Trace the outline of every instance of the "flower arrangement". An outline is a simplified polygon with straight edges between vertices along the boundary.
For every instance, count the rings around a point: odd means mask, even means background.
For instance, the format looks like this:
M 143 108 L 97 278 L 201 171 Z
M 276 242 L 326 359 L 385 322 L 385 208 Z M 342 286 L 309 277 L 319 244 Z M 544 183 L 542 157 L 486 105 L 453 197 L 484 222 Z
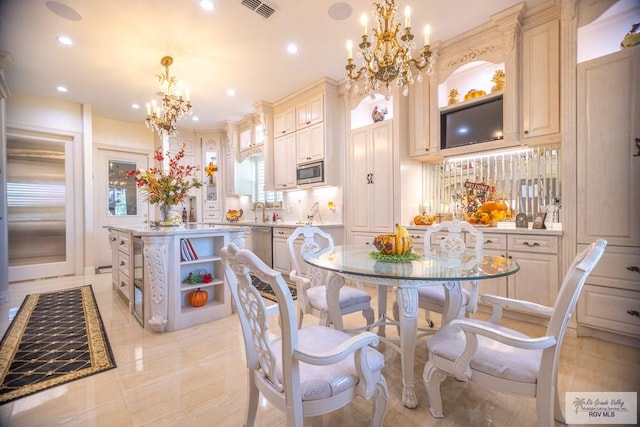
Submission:
M 205 168 L 205 172 L 207 176 L 211 177 L 214 176 L 215 172 L 217 172 L 217 166 L 212 162 L 210 162 Z
M 195 175 L 199 168 L 191 165 L 181 165 L 180 160 L 185 156 L 185 147 L 183 146 L 172 158 L 169 152 L 165 153 L 169 160 L 169 166 L 167 171 L 156 167 L 152 167 L 147 170 L 142 169 L 131 171 L 127 175 L 135 177 L 137 187 L 143 189 L 146 193 L 148 202 L 152 204 L 157 204 L 176 205 L 183 202 L 188 195 L 188 191 L 192 188 L 198 188 L 202 187 L 202 183 Z M 161 147 L 157 147 L 154 152 L 154 161 L 163 162 L 165 158 Z

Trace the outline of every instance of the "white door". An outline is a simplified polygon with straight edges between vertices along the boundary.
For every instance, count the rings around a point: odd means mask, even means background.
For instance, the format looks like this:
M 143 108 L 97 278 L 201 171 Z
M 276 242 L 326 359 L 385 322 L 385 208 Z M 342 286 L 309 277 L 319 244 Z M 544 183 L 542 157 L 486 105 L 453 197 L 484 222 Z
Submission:
M 95 223 L 95 237 L 94 241 L 95 265 L 99 267 L 111 266 L 112 262 L 111 246 L 109 242 L 109 233 L 105 226 L 110 225 L 142 225 L 148 218 L 148 210 L 149 204 L 142 198 L 142 194 L 136 187 L 134 178 L 125 176 L 128 171 L 148 168 L 149 158 L 147 154 L 109 149 L 97 148 L 95 159 L 94 195 L 95 207 L 94 215 Z

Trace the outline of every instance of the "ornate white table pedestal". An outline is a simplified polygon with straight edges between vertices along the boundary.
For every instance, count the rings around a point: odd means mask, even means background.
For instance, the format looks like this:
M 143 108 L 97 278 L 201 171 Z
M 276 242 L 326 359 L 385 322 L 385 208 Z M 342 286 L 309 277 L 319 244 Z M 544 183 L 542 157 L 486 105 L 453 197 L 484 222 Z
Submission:
M 335 288 L 327 291 L 327 295 L 336 294 L 335 287 L 343 286 L 345 278 L 378 286 L 378 320 L 367 329 L 377 328 L 384 335 L 384 325 L 398 325 L 400 340 L 399 346 L 381 336 L 381 340 L 400 352 L 403 386 L 402 404 L 408 408 L 416 408 L 418 403 L 415 391 L 414 366 L 417 335 L 418 288 L 424 286 L 445 286 L 445 303 L 440 330 L 444 330 L 450 321 L 456 318 L 460 312 L 463 300 L 461 280 L 481 280 L 514 274 L 520 269 L 515 261 L 501 257 L 485 256 L 481 253 L 470 251 L 458 254 L 458 258 L 453 259 L 437 250 L 419 259 L 406 264 L 377 261 L 370 256 L 371 247 L 360 245 L 335 246 L 333 250 L 307 256 L 303 259 L 310 265 L 336 273 L 333 277 L 340 276 L 342 280 L 329 280 L 328 286 Z M 393 287 L 399 310 L 399 320 L 389 320 L 386 313 L 387 289 Z M 329 310 L 332 317 L 339 316 L 339 309 L 330 305 Z M 337 303 L 337 297 L 330 299 Z

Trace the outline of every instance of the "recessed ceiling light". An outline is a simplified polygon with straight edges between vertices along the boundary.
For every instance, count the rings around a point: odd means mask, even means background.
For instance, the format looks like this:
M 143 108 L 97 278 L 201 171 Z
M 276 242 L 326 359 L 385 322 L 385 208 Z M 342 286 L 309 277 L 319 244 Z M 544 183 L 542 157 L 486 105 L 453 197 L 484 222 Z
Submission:
M 62 86 L 58 86 L 57 89 L 58 92 L 62 92 L 64 93 L 68 92 L 68 89 L 66 87 Z
M 136 103 L 132 103 L 131 106 L 134 109 L 140 109 L 140 105 Z
M 192 121 L 199 121 L 199 118 L 197 116 L 193 116 L 192 119 Z
M 214 2 L 211 0 L 200 0 L 199 3 L 200 7 L 204 10 L 209 11 L 213 11 L 215 7 Z
M 294 43 L 290 43 L 289 45 L 288 43 L 287 49 L 288 53 L 292 54 L 296 54 L 298 51 L 298 46 Z
M 60 34 L 57 38 L 58 42 L 64 45 L 70 46 L 73 45 L 73 42 L 71 38 L 67 36 L 61 35 Z
M 229 88 L 231 89 L 228 89 L 226 93 L 227 93 L 228 96 L 232 97 L 236 96 L 236 92 L 235 89 Z

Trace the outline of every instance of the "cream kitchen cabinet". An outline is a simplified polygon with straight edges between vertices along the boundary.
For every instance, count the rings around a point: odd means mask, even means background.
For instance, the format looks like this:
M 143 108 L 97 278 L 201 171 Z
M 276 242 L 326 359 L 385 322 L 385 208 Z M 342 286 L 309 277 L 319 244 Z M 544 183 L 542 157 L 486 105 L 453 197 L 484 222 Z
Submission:
M 578 175 L 577 198 L 578 243 L 588 244 L 599 238 L 607 239 L 608 245 L 640 247 L 640 192 L 638 188 L 640 181 L 640 94 L 640 48 L 625 50 L 579 64 L 578 69 L 578 117 L 577 136 L 578 146 L 576 162 Z
M 124 298 L 127 303 L 130 303 L 132 286 L 132 269 L 133 265 L 132 256 L 132 238 L 130 233 L 110 229 L 110 238 L 112 253 L 112 287 Z
M 559 19 L 554 19 L 548 22 L 523 29 L 522 39 L 522 137 L 526 140 L 539 137 L 555 136 L 559 141 L 560 125 L 560 52 Z
M 554 306 L 559 288 L 559 266 L 558 251 L 559 241 L 558 237 L 552 236 L 518 235 L 508 235 L 508 256 L 516 261 L 520 267 L 520 271 L 507 279 L 507 296 L 514 298 L 534 302 L 548 306 Z
M 608 246 L 601 260 L 589 276 L 578 304 L 578 320 L 581 333 L 590 334 L 592 329 L 603 330 L 619 334 L 640 338 L 640 248 L 633 248 L 618 246 Z M 578 251 L 582 250 L 588 245 L 578 245 Z
M 238 146 L 241 153 L 246 152 L 246 155 L 250 155 L 261 151 L 264 144 L 264 127 L 261 123 L 258 114 L 247 116 L 240 124 L 239 129 L 239 137 Z
M 203 210 L 202 221 L 205 223 L 216 223 L 222 221 L 222 215 L 220 207 L 220 202 L 216 201 L 204 201 L 203 206 Z
M 637 188 L 640 181 L 640 86 L 638 78 L 640 74 L 640 48 L 631 48 L 578 64 L 577 110 L 577 235 L 578 251 L 597 239 L 607 239 L 608 245 L 601 261 L 587 279 L 582 297 L 578 302 L 578 334 L 599 336 L 615 340 L 631 337 L 636 346 L 640 331 L 640 225 L 638 214 L 640 210 L 640 193 Z
M 344 184 L 344 138 L 341 126 L 341 111 L 338 92 L 338 83 L 328 78 L 324 78 L 310 86 L 279 101 L 274 106 L 274 148 L 273 163 L 267 167 L 273 166 L 274 190 L 291 189 L 296 188 L 296 165 L 328 159 L 324 164 L 324 181 L 305 186 L 333 185 L 340 186 Z M 293 149 L 290 145 L 291 140 L 282 138 L 293 136 Z M 292 175 L 293 179 L 284 178 Z
M 222 170 L 220 163 L 220 153 L 219 144 L 215 141 L 211 139 L 203 140 L 203 193 L 204 195 L 202 209 L 202 222 L 220 222 L 221 217 L 220 179 Z M 211 176 L 207 175 L 204 169 L 210 166 L 215 166 L 218 170 Z
M 296 131 L 296 111 L 295 106 L 284 106 L 279 108 L 274 111 L 274 137 L 276 138 L 287 134 Z
M 350 218 L 350 233 L 392 233 L 394 228 L 393 217 L 393 206 L 394 198 L 392 185 L 393 179 L 392 120 L 385 120 L 352 131 L 349 145 L 350 157 L 348 188 L 348 195 Z
M 241 130 L 239 134 L 239 147 L 240 151 L 244 151 L 251 148 L 253 144 L 252 141 L 252 133 L 250 128 L 246 128 L 246 129 Z
M 273 252 L 273 269 L 282 273 L 288 275 L 291 269 L 291 258 L 287 243 L 287 239 L 290 234 L 290 229 L 283 227 L 273 227 L 273 238 L 272 242 Z
M 297 164 L 302 164 L 318 160 L 323 160 L 325 157 L 325 146 L 324 127 L 323 123 L 318 123 L 297 131 L 296 136 L 296 150 Z
M 425 79 L 425 81 L 412 85 L 410 89 L 409 98 L 409 112 L 408 117 L 410 133 L 409 134 L 409 156 L 414 157 L 423 157 L 438 154 L 440 141 L 437 135 L 431 135 L 432 129 L 431 122 L 432 118 L 430 106 L 431 105 L 430 88 L 430 79 Z
M 523 234 L 491 232 L 484 232 L 483 237 L 483 248 L 488 255 L 500 255 L 516 261 L 520 267 L 520 271 L 510 277 L 479 281 L 479 294 L 494 294 L 511 298 L 525 300 L 549 306 L 554 306 L 560 283 L 558 250 L 560 242 L 560 236 L 529 233 Z M 475 244 L 472 236 L 468 236 L 467 246 L 471 246 Z
M 324 98 L 324 94 L 319 93 L 310 96 L 300 101 L 296 105 L 296 129 L 299 130 L 304 128 L 324 121 L 324 111 L 325 105 Z
M 296 133 L 291 133 L 274 139 L 274 182 L 276 190 L 295 189 L 296 185 Z

